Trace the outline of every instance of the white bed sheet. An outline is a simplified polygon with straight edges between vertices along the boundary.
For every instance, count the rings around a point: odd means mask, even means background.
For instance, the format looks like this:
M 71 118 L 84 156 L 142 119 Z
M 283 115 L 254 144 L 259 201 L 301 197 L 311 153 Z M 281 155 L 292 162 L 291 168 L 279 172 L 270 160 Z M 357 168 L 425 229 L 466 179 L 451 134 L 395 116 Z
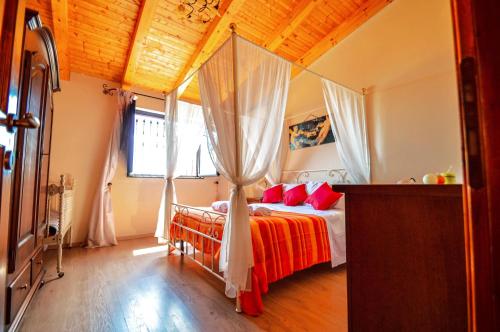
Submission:
M 321 217 L 326 221 L 329 239 L 331 258 L 331 262 L 332 268 L 337 266 L 346 262 L 346 248 L 345 225 L 345 213 L 343 209 L 315 210 L 311 205 L 287 206 L 281 203 L 276 204 L 258 203 L 252 204 L 253 205 L 262 206 L 275 211 L 290 212 L 294 213 L 316 215 Z

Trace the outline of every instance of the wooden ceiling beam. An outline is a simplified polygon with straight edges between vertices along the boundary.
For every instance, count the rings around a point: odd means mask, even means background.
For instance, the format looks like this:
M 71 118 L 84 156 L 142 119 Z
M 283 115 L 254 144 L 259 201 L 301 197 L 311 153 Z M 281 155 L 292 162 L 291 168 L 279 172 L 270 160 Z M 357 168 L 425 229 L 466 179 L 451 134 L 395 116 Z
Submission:
M 350 16 L 331 31 L 300 58 L 295 62 L 307 68 L 310 65 L 322 55 L 345 38 L 382 9 L 394 0 L 369 0 L 364 3 Z M 296 66 L 292 70 L 292 77 L 295 77 L 302 70 Z
M 68 5 L 67 0 L 51 0 L 51 12 L 52 12 L 54 35 L 58 54 L 60 77 L 64 80 L 69 80 L 71 68 L 68 45 L 69 38 L 68 17 Z
M 179 86 L 182 82 L 208 58 L 213 51 L 221 37 L 227 31 L 235 16 L 246 0 L 224 0 L 219 9 L 219 14 L 212 19 L 208 28 L 200 42 L 198 44 L 194 52 L 180 73 L 174 86 L 175 87 Z
M 138 17 L 135 26 L 133 37 L 130 44 L 123 76 L 122 83 L 122 88 L 130 88 L 134 82 L 134 78 L 137 68 L 138 59 L 145 45 L 147 36 L 152 23 L 155 12 L 158 6 L 159 0 L 143 0 L 139 9 Z
M 280 47 L 281 45 L 309 15 L 316 6 L 320 1 L 318 0 L 302 0 L 293 10 L 289 17 L 289 19 L 284 21 L 276 30 L 276 32 L 272 35 L 264 42 L 263 46 L 272 51 L 274 51 Z

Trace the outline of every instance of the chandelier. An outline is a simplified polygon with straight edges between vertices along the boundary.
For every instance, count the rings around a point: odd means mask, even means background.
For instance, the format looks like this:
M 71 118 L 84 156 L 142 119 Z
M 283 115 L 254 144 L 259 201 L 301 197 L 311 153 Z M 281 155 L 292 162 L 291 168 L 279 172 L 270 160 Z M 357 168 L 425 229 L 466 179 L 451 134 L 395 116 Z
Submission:
M 195 19 L 203 23 L 207 23 L 212 20 L 214 16 L 219 15 L 218 8 L 219 10 L 220 2 L 222 0 L 180 0 L 180 4 L 178 5 L 178 9 L 186 18 L 191 20 Z

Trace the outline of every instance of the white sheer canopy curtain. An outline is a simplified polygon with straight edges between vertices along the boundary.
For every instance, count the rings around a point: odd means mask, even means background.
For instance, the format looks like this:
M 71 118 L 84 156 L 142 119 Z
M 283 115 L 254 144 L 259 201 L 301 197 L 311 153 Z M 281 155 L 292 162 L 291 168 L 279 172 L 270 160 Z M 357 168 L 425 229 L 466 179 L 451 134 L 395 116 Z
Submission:
M 335 137 L 340 158 L 355 183 L 362 184 L 370 183 L 370 156 L 367 133 L 364 96 L 352 90 L 343 87 L 329 80 L 322 79 L 323 87 L 323 94 Z
M 253 265 L 253 255 L 247 203 L 243 187 L 259 180 L 267 173 L 271 160 L 275 157 L 282 130 L 290 77 L 290 63 L 240 38 L 234 34 L 201 68 L 199 74 L 199 85 L 207 134 L 211 146 L 210 153 L 218 172 L 230 181 L 234 186 L 231 192 L 229 209 L 223 235 L 220 259 L 220 270 L 224 272 L 226 283 L 226 296 L 235 297 L 239 291 L 247 291 L 251 289 L 251 269 Z
M 287 143 L 288 141 L 288 131 L 285 123 L 282 129 L 282 132 L 279 143 L 279 147 L 277 151 L 276 155 L 271 162 L 267 173 L 265 176 L 266 180 L 272 185 L 276 185 L 281 182 L 282 174 L 285 166 L 289 148 Z
M 168 241 L 169 231 L 169 226 L 172 216 L 172 203 L 176 202 L 176 195 L 175 191 L 174 178 L 180 175 L 184 171 L 188 170 L 180 169 L 178 165 L 187 164 L 181 160 L 188 159 L 192 159 L 202 142 L 204 130 L 202 110 L 184 102 L 181 108 L 177 98 L 177 89 L 165 97 L 165 128 L 166 150 L 165 180 L 156 229 L 155 234 L 156 237 Z
M 111 196 L 111 183 L 114 177 L 117 168 L 120 149 L 120 141 L 122 126 L 123 114 L 132 101 L 133 93 L 121 90 L 117 90 L 117 104 L 114 119 L 102 172 L 95 195 L 89 225 L 89 229 L 87 237 L 87 247 L 95 247 L 108 246 L 117 244 Z

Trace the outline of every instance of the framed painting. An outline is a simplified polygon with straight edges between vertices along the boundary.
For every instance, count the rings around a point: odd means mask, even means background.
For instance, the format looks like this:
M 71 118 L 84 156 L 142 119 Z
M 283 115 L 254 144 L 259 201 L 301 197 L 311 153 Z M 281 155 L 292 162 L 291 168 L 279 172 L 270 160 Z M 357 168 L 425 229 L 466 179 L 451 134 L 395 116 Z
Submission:
M 313 119 L 289 126 L 289 136 L 290 150 L 294 150 L 335 142 L 335 138 L 331 129 L 331 123 L 328 115 L 324 115 Z

